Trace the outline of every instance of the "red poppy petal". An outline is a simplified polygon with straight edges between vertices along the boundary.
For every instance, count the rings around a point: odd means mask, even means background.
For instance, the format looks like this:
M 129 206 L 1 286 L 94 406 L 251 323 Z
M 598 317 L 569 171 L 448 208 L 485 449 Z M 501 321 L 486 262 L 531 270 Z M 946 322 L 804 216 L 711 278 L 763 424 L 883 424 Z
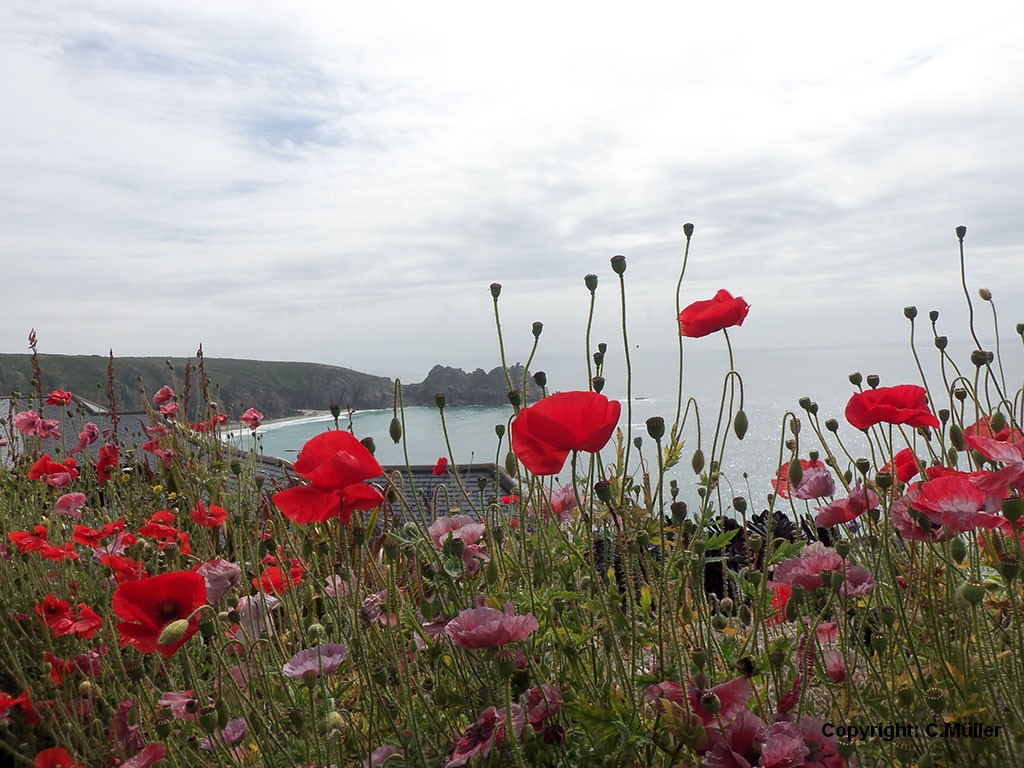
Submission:
M 379 464 L 366 447 L 348 431 L 335 430 L 318 435 L 305 444 L 295 465 L 295 471 L 317 485 L 326 487 L 337 488 L 381 476 L 383 472 Z
M 306 524 L 314 522 L 323 522 L 341 513 L 341 490 L 327 490 L 313 485 L 294 488 L 277 493 L 273 498 L 274 502 L 283 514 L 291 520 L 299 524 Z
M 366 483 L 358 483 L 346 487 L 341 492 L 342 517 L 349 515 L 355 510 L 372 510 L 384 502 L 384 495 L 379 489 Z
M 511 439 L 512 451 L 520 462 L 532 473 L 536 475 L 555 475 L 561 471 L 570 452 L 568 449 L 558 449 L 539 439 L 530 430 L 530 422 L 529 417 L 524 420 L 523 416 L 529 412 L 525 408 L 511 425 Z

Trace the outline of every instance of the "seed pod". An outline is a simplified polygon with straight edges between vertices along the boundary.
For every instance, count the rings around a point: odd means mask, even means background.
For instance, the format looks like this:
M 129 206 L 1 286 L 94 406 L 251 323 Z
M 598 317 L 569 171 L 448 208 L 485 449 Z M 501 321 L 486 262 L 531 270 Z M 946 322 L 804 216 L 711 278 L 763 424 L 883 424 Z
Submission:
M 598 284 L 598 276 L 595 274 L 587 274 L 584 279 L 585 285 L 590 292 L 593 293 L 595 292 Z
M 610 261 L 612 269 L 616 274 L 620 275 L 624 274 L 626 267 L 626 258 L 622 255 L 617 255 L 612 257 Z
M 683 227 L 684 236 L 688 239 L 691 237 L 694 231 L 694 224 L 690 223 L 685 223 Z

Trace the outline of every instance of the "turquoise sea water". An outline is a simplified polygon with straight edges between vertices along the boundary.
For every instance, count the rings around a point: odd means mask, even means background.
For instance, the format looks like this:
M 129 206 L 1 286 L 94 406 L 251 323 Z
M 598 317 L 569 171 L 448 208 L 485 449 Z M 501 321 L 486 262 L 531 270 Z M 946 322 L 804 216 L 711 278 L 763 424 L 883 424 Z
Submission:
M 818 403 L 821 423 L 833 416 L 841 423 L 840 437 L 855 456 L 867 451 L 861 434 L 844 422 L 843 414 L 847 400 L 855 390 L 847 378 L 853 370 L 880 375 L 882 386 L 921 382 L 921 376 L 906 346 L 875 345 L 845 349 L 745 350 L 735 353 L 735 365 L 744 380 L 744 406 L 750 425 L 745 439 L 739 443 L 729 427 L 723 467 L 723 496 L 746 495 L 756 504 L 763 504 L 778 466 L 780 441 L 792 435 L 783 432 L 783 414 L 789 409 L 802 420 L 800 456 L 820 445 L 797 401 L 806 394 Z M 405 442 L 395 446 L 388 433 L 392 410 L 364 410 L 351 416 L 356 437 L 373 436 L 381 465 L 405 464 L 405 450 L 411 464 L 434 464 L 442 455 L 457 463 L 503 461 L 508 447 L 508 437 L 499 445 L 494 426 L 507 423 L 512 416 L 512 407 L 447 407 L 444 414 L 451 449 L 447 446 L 439 412 L 435 407 L 405 408 Z M 644 459 L 653 463 L 652 472 L 657 472 L 657 460 L 644 423 L 649 416 L 661 415 L 670 427 L 675 417 L 677 358 L 665 359 L 633 359 L 634 376 L 632 418 L 627 422 L 625 383 L 608 370 L 605 394 L 624 402 L 620 429 L 644 438 Z M 708 454 L 714 433 L 728 360 L 724 350 L 688 352 L 684 375 L 684 398 L 693 397 L 699 405 L 702 444 Z M 265 425 L 257 433 L 264 453 L 294 461 L 306 440 L 335 425 L 329 413 Z M 689 465 L 697 440 L 696 419 L 690 414 L 684 432 L 686 443 L 681 463 L 667 475 L 678 480 L 685 500 L 696 500 L 696 478 Z M 930 386 L 938 393 L 944 391 L 934 348 L 919 349 Z M 1021 374 L 1020 349 L 1004 354 L 1007 370 Z M 575 386 L 555 387 L 559 374 L 549 372 L 549 389 L 571 389 Z M 606 463 L 615 460 L 611 447 L 601 455 Z M 954 356 L 960 362 L 967 360 L 967 349 Z M 342 428 L 348 427 L 348 417 L 342 414 Z M 568 469 L 559 479 L 568 482 Z

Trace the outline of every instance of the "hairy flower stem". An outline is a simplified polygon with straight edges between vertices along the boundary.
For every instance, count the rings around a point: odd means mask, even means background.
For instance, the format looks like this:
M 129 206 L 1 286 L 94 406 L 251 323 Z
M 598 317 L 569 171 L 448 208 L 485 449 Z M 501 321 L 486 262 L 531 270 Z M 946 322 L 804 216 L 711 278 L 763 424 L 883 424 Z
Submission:
M 593 391 L 593 375 L 591 345 L 591 335 L 594 311 L 595 307 L 595 290 L 591 290 L 586 331 L 585 344 L 588 389 Z
M 628 477 L 630 453 L 632 445 L 632 377 L 626 318 L 626 300 L 624 274 L 619 274 L 621 305 L 621 326 L 624 349 L 624 359 L 626 371 L 627 425 L 627 436 L 623 466 L 623 478 L 620 502 L 625 505 L 629 484 L 626 479 Z
M 683 374 L 684 370 L 683 339 L 683 334 L 678 333 L 678 350 L 677 409 L 674 424 L 678 425 L 680 421 L 682 410 Z M 681 288 L 687 265 L 691 239 L 691 235 L 686 235 L 686 241 L 683 261 L 675 293 L 675 321 L 678 325 L 681 310 L 681 303 L 680 298 Z
M 527 768 L 519 738 L 515 733 L 512 714 L 511 680 L 506 680 L 504 685 L 505 711 L 505 737 L 511 743 L 513 754 L 517 768 Z
M 506 379 L 509 392 L 513 392 L 514 386 L 509 371 L 506 356 L 503 338 L 498 307 L 498 297 L 494 296 L 493 301 L 494 315 L 499 347 L 500 357 L 503 371 Z M 513 405 L 515 412 L 518 413 L 520 407 Z

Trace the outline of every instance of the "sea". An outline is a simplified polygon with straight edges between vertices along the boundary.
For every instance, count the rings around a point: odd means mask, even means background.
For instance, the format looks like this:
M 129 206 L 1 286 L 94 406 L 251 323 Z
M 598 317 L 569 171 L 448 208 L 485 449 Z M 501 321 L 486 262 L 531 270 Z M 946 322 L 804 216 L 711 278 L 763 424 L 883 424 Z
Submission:
M 749 504 L 764 508 L 781 460 L 789 460 L 790 453 L 779 449 L 792 436 L 784 417 L 788 412 L 800 419 L 799 456 L 822 447 L 798 401 L 805 396 L 817 404 L 820 424 L 833 417 L 841 424 L 839 436 L 854 456 L 868 455 L 864 435 L 846 423 L 843 414 L 850 396 L 857 390 L 849 381 L 852 372 L 878 375 L 881 386 L 922 382 L 922 375 L 907 344 L 872 343 L 858 346 L 793 349 L 737 349 L 732 361 L 743 382 L 743 407 L 750 425 L 742 442 L 725 422 L 719 432 L 727 441 L 719 479 L 723 499 L 745 496 Z M 480 462 L 503 462 L 509 449 L 508 426 L 513 414 L 512 406 L 447 406 L 442 414 L 432 407 L 405 407 L 403 441 L 396 445 L 389 435 L 393 409 L 363 410 L 341 415 L 340 428 L 351 429 L 358 438 L 373 437 L 377 459 L 383 465 L 433 465 L 442 456 L 457 464 Z M 698 478 L 691 466 L 691 457 L 699 444 L 709 456 L 723 400 L 727 414 L 731 396 L 733 413 L 739 408 L 739 391 L 728 384 L 729 359 L 725 348 L 687 350 L 684 355 L 683 402 L 695 402 L 685 420 L 683 458 L 665 477 L 677 480 L 682 500 L 697 501 Z M 661 415 L 670 429 L 677 413 L 678 355 L 633 356 L 629 401 L 622 362 L 613 370 L 606 370 L 606 395 L 624 403 L 619 426 L 628 440 L 641 437 L 641 456 L 654 476 L 657 472 L 657 457 L 646 427 L 647 418 Z M 294 461 L 306 440 L 336 425 L 327 411 L 297 418 L 269 422 L 260 427 L 255 437 L 263 454 Z M 934 408 L 948 407 L 949 396 L 942 378 L 939 355 L 928 338 L 927 347 L 917 344 L 925 380 L 939 403 Z M 1013 392 L 1021 386 L 1022 357 L 1020 339 L 1004 342 L 1004 369 L 1017 379 L 1008 386 Z M 586 373 L 581 377 L 549 372 L 549 392 L 585 388 Z M 973 376 L 969 346 L 946 350 L 966 375 Z M 242 449 L 251 446 L 244 429 L 230 436 Z M 615 461 L 610 447 L 601 454 L 605 462 Z M 558 480 L 569 482 L 568 465 Z M 505 427 L 505 436 L 499 440 L 495 427 Z M 947 362 L 947 379 L 955 376 Z M 700 441 L 696 432 L 699 414 Z M 639 453 L 633 449 L 631 463 Z

